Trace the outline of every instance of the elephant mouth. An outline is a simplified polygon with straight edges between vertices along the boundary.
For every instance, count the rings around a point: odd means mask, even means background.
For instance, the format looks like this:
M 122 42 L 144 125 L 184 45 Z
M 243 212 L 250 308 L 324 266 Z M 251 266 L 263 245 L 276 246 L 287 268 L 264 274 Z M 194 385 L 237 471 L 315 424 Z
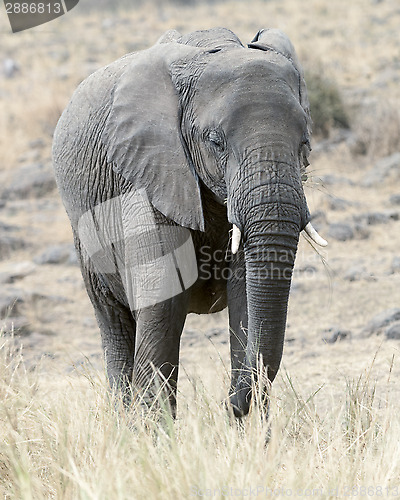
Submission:
M 303 230 L 306 235 L 310 238 L 310 240 L 319 246 L 326 247 L 329 243 L 323 238 L 322 238 L 310 222 L 308 222 Z M 237 225 L 233 224 L 232 230 L 231 245 L 231 252 L 235 255 L 238 251 L 240 245 L 241 237 L 241 232 Z

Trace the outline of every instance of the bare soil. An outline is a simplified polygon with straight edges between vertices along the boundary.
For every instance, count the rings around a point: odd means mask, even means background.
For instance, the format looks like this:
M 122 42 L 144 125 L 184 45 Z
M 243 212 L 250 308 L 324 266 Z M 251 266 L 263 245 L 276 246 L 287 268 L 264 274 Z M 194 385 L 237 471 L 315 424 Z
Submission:
M 400 194 L 400 162 L 394 159 L 392 168 L 382 167 L 380 160 L 399 151 L 389 139 L 399 132 L 400 68 L 398 27 L 400 23 L 400 9 L 396 0 L 339 2 L 310 1 L 306 4 L 290 0 L 252 3 L 232 2 L 178 8 L 169 4 L 141 6 L 135 9 L 86 13 L 76 8 L 67 15 L 47 25 L 15 35 L 10 34 L 3 11 L 0 17 L 1 52 L 0 57 L 0 239 L 14 238 L 14 244 L 4 243 L 0 265 L 0 300 L 13 294 L 21 299 L 5 316 L 24 319 L 27 327 L 15 336 L 23 344 L 27 367 L 42 363 L 43 374 L 62 384 L 63 376 L 88 361 L 103 372 L 100 336 L 78 267 L 72 264 L 38 264 L 34 260 L 51 246 L 69 244 L 72 240 L 69 224 L 56 189 L 50 186 L 44 194 L 31 186 L 22 194 L 3 194 L 21 175 L 21 168 L 40 163 L 51 172 L 51 141 L 55 123 L 77 84 L 94 70 L 128 52 L 151 46 L 165 30 L 174 28 L 184 32 L 221 25 L 231 28 L 247 43 L 261 27 L 279 27 L 290 36 L 307 70 L 318 68 L 338 84 L 349 112 L 352 126 L 350 131 L 331 130 L 330 138 L 315 138 L 306 193 L 316 226 L 329 242 L 327 249 L 315 251 L 303 238 L 300 243 L 290 301 L 284 357 L 277 392 L 287 370 L 306 396 L 325 386 L 316 397 L 318 404 L 328 406 L 341 396 L 348 380 L 356 378 L 373 364 L 372 373 L 377 382 L 379 398 L 385 399 L 384 387 L 398 392 L 400 375 L 398 359 L 400 339 L 386 339 L 384 326 L 367 336 L 362 330 L 376 314 L 400 306 L 400 266 L 395 257 L 399 257 L 400 207 L 393 196 Z M 216 366 L 222 364 L 229 373 L 229 350 L 227 316 L 225 312 L 206 316 L 191 315 L 187 321 L 182 341 L 181 392 L 188 390 L 188 380 L 197 374 L 222 399 L 226 393 L 227 376 L 220 384 L 215 378 Z M 11 78 L 2 73 L 1 64 L 7 58 L 12 58 L 19 67 Z M 360 144 L 367 149 L 361 155 Z

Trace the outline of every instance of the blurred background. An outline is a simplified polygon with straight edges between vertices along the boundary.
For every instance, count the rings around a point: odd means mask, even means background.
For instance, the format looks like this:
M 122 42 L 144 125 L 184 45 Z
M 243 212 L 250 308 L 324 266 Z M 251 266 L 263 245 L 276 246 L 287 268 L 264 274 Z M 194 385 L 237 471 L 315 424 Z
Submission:
M 400 341 L 400 111 L 400 6 L 397 0 L 327 0 L 211 1 L 189 0 L 133 1 L 82 0 L 71 12 L 45 25 L 12 35 L 4 9 L 0 10 L 0 308 L 3 332 L 15 331 L 18 342 L 23 342 L 26 364 L 33 367 L 41 359 L 45 372 L 68 373 L 87 360 L 103 371 L 99 334 L 77 265 L 69 224 L 57 192 L 51 166 L 51 138 L 58 119 L 76 86 L 92 72 L 127 53 L 150 47 L 169 28 L 183 33 L 218 26 L 230 28 L 246 45 L 262 27 L 277 27 L 289 34 L 305 70 L 313 121 L 313 149 L 306 190 L 315 226 L 329 242 L 327 249 L 319 253 L 302 240 L 299 250 L 291 296 L 283 364 L 297 380 L 311 388 L 325 382 L 339 393 L 338 380 L 369 364 L 378 350 L 376 379 L 384 378 Z M 228 344 L 226 312 L 208 317 L 189 317 L 183 338 L 182 377 L 199 372 L 203 379 L 214 378 L 213 364 L 220 363 L 227 374 Z M 214 384 L 219 396 L 226 388 Z M 393 367 L 393 385 L 399 372 Z

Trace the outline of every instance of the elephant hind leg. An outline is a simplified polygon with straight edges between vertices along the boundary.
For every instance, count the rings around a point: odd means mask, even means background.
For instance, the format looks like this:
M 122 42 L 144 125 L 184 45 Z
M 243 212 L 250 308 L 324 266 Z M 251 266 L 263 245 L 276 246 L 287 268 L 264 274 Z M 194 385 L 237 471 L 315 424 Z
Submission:
M 100 277 L 95 272 L 87 272 L 84 276 L 87 291 L 94 308 L 96 318 L 100 329 L 102 342 L 103 351 L 105 358 L 107 375 L 111 388 L 122 391 L 125 403 L 129 404 L 132 391 L 132 383 L 135 349 L 136 327 L 136 321 L 129 308 L 116 299 L 110 290 L 108 290 L 102 282 Z

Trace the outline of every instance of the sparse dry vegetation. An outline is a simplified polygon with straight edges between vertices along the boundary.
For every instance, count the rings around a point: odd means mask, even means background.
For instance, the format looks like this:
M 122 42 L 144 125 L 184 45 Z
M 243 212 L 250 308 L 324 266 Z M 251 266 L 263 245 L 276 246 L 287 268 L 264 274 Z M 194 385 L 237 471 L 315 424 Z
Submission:
M 397 0 L 311 1 L 306 4 L 292 0 L 203 2 L 119 2 L 114 4 L 82 1 L 67 16 L 26 32 L 11 36 L 3 10 L 0 16 L 1 51 L 0 62 L 0 299 L 2 316 L 9 316 L 7 331 L 0 338 L 0 496 L 7 499 L 71 499 L 158 498 L 223 497 L 223 487 L 232 497 L 258 490 L 259 498 L 292 496 L 327 498 L 342 496 L 396 497 L 400 494 L 399 393 L 398 340 L 384 336 L 390 322 L 375 328 L 379 335 L 363 333 L 366 323 L 378 313 L 400 306 L 400 262 L 396 261 L 398 246 L 400 167 L 396 155 L 400 150 L 400 68 L 398 31 L 400 12 Z M 225 314 L 188 318 L 183 337 L 177 422 L 161 425 L 135 412 L 116 411 L 117 404 L 106 390 L 98 329 L 76 265 L 36 259 L 51 245 L 65 245 L 72 240 L 69 224 L 54 186 L 46 195 L 25 191 L 23 196 L 7 198 L 2 190 L 21 180 L 21 169 L 39 163 L 50 168 L 51 135 L 58 117 L 78 83 L 95 70 L 126 53 L 151 46 L 165 30 L 173 28 L 183 32 L 215 26 L 229 27 L 246 43 L 261 27 L 279 27 L 289 35 L 305 68 L 309 88 L 315 135 L 306 192 L 316 227 L 331 243 L 321 259 L 305 241 L 300 242 L 291 299 L 282 369 L 272 389 L 269 421 L 261 421 L 256 409 L 241 427 L 231 421 L 222 403 L 228 389 L 228 338 Z M 6 79 L 1 65 L 4 58 L 14 59 L 18 68 L 13 76 Z M 18 330 L 19 319 L 29 323 L 23 332 Z M 14 320 L 17 332 L 9 334 Z
M 160 498 L 167 499 L 198 497 L 248 496 L 250 491 L 257 492 L 258 497 L 303 496 L 331 498 L 370 488 L 371 496 L 383 496 L 386 491 L 394 495 L 397 487 L 400 450 L 398 443 L 399 423 L 396 413 L 396 402 L 388 399 L 378 403 L 374 397 L 377 389 L 373 381 L 373 368 L 369 367 L 356 381 L 343 384 L 341 397 L 335 397 L 322 387 L 310 394 L 304 393 L 286 373 L 281 375 L 279 389 L 272 392 L 269 421 L 262 420 L 256 408 L 241 426 L 230 420 L 224 407 L 202 386 L 195 391 L 195 396 L 182 400 L 180 415 L 176 423 L 168 419 L 164 423 L 144 417 L 134 410 L 125 412 L 108 393 L 101 376 L 87 364 L 71 377 L 60 378 L 56 384 L 43 378 L 39 368 L 26 371 L 17 339 L 1 337 L 0 379 L 2 434 L 0 445 L 0 492 L 4 498 L 78 498 L 99 499 L 122 498 Z M 331 407 L 318 409 L 317 396 L 330 399 Z
M 306 79 L 313 124 L 313 134 L 317 137 L 328 137 L 333 128 L 341 128 L 348 129 L 350 125 L 347 111 L 338 87 L 334 81 L 322 76 L 321 71 L 314 71 L 307 72 Z

